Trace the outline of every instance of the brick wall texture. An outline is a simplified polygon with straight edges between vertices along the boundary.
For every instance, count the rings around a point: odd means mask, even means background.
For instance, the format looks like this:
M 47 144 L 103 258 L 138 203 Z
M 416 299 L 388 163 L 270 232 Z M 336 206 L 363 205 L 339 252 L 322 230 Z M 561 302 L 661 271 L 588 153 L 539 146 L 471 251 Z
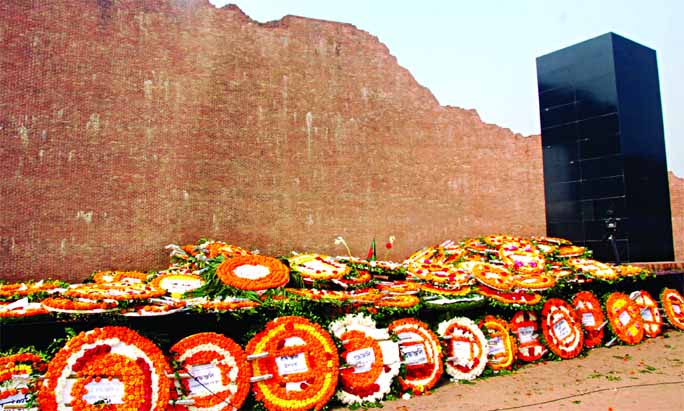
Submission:
M 398 261 L 423 245 L 488 233 L 544 234 L 545 226 L 540 138 L 520 136 L 498 126 L 483 123 L 474 111 L 439 105 L 431 92 L 417 83 L 377 38 L 350 25 L 289 16 L 276 22 L 257 24 L 234 6 L 216 9 L 204 0 L 2 0 L 0 10 L 0 278 L 13 279 L 48 277 L 78 281 L 94 270 L 163 268 L 168 260 L 163 245 L 192 242 L 201 237 L 220 239 L 270 255 L 281 255 L 293 250 L 340 254 L 344 250 L 332 243 L 337 235 L 345 236 L 355 254 L 363 255 L 373 237 L 382 245 L 390 234 L 398 237 L 390 257 Z M 673 203 L 682 197 L 682 179 L 673 178 Z M 681 233 L 683 211 L 680 200 L 674 217 Z M 682 236 L 678 235 L 678 254 L 682 256 Z

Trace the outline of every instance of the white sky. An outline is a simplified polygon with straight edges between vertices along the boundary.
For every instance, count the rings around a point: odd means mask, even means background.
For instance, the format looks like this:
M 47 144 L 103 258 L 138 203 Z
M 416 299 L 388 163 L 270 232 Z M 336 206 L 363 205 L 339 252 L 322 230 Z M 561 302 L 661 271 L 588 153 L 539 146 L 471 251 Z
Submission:
M 420 84 L 430 89 L 441 104 L 476 109 L 484 121 L 502 126 L 526 135 L 540 133 L 535 59 L 540 56 L 611 31 L 657 51 L 668 163 L 668 168 L 684 178 L 684 52 L 684 0 L 588 0 L 560 1 L 556 0 L 480 1 L 424 0 L 420 2 L 405 0 L 356 0 L 336 1 L 312 0 L 208 0 L 218 7 L 231 3 L 238 5 L 252 19 L 261 22 L 277 20 L 288 14 L 349 23 L 378 37 L 398 60 L 399 64 L 408 69 Z

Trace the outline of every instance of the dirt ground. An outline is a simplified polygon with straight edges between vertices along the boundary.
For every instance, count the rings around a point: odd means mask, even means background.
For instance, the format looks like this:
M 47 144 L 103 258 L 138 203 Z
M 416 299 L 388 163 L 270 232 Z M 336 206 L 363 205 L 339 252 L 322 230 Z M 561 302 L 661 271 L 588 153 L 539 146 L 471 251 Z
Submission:
M 584 357 L 563 361 L 552 361 L 526 365 L 511 374 L 475 380 L 473 384 L 447 383 L 433 391 L 430 395 L 385 402 L 382 411 L 512 410 L 602 410 L 606 411 L 647 410 L 684 411 L 684 333 L 668 329 L 665 335 L 650 339 L 636 346 L 616 346 L 593 349 Z

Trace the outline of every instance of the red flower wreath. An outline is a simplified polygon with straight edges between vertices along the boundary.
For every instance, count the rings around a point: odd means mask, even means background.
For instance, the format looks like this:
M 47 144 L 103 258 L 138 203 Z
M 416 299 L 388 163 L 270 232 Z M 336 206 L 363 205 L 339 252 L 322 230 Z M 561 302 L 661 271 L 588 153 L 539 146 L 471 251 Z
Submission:
M 248 355 L 265 355 L 251 363 L 254 377 L 264 377 L 265 379 L 256 383 L 252 387 L 257 400 L 263 401 L 266 408 L 272 411 L 301 411 L 313 409 L 320 410 L 334 394 L 337 385 L 339 372 L 339 362 L 337 349 L 330 335 L 318 325 L 302 317 L 291 316 L 278 318 L 268 323 L 265 329 L 252 338 L 245 349 Z
M 584 346 L 588 348 L 592 348 L 601 344 L 604 336 L 604 329 L 603 324 L 605 319 L 600 302 L 596 296 L 590 291 L 581 291 L 574 296 L 573 301 L 573 305 L 584 329 Z
M 680 293 L 673 289 L 666 288 L 661 293 L 661 303 L 669 323 L 676 328 L 680 330 L 684 330 L 684 298 Z
M 663 320 L 658 308 L 658 303 L 647 291 L 642 290 L 640 291 L 636 291 L 630 294 L 630 298 L 639 306 L 644 325 L 644 332 L 647 337 L 652 338 L 660 334 L 662 331 Z
M 605 304 L 606 308 L 606 315 L 611 329 L 617 338 L 626 343 L 631 345 L 638 344 L 644 338 L 644 327 L 640 307 L 625 294 L 618 292 L 614 292 L 608 296 Z
M 401 353 L 406 370 L 406 375 L 398 378 L 403 390 L 412 390 L 414 394 L 422 394 L 431 389 L 439 380 L 443 374 L 442 351 L 439 339 L 428 327 L 425 323 L 411 318 L 407 318 L 393 321 L 388 327 L 390 333 L 398 336 Z
M 561 299 L 553 298 L 545 302 L 542 312 L 542 330 L 548 346 L 551 351 L 563 359 L 568 359 L 576 357 L 582 351 L 583 345 L 583 332 L 577 314 L 571 305 Z
M 178 409 L 189 409 L 193 411 L 231 411 L 240 409 L 246 398 L 250 389 L 251 368 L 241 347 L 229 338 L 215 333 L 207 332 L 192 335 L 183 339 L 174 345 L 170 351 L 174 358 L 192 378 L 182 380 L 185 390 L 190 393 L 189 397 L 194 401 L 194 405 L 188 408 L 177 405 Z
M 546 351 L 545 347 L 541 344 L 537 334 L 539 330 L 538 316 L 533 312 L 525 310 L 519 310 L 512 318 L 510 322 L 510 331 L 517 336 L 518 344 L 518 350 L 517 357 L 522 360 L 528 362 L 535 361 L 541 358 Z

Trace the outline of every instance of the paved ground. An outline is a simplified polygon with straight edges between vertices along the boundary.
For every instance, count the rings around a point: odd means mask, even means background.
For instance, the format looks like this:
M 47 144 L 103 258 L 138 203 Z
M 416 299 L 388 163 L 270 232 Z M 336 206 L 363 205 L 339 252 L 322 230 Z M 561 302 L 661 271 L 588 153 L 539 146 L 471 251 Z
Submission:
M 477 380 L 472 384 L 447 383 L 427 396 L 385 402 L 383 411 L 512 410 L 594 410 L 623 411 L 627 410 L 654 411 L 658 410 L 684 411 L 684 333 L 669 329 L 663 336 L 648 340 L 636 346 L 616 346 L 591 350 L 586 357 L 563 361 L 527 365 L 512 374 Z

